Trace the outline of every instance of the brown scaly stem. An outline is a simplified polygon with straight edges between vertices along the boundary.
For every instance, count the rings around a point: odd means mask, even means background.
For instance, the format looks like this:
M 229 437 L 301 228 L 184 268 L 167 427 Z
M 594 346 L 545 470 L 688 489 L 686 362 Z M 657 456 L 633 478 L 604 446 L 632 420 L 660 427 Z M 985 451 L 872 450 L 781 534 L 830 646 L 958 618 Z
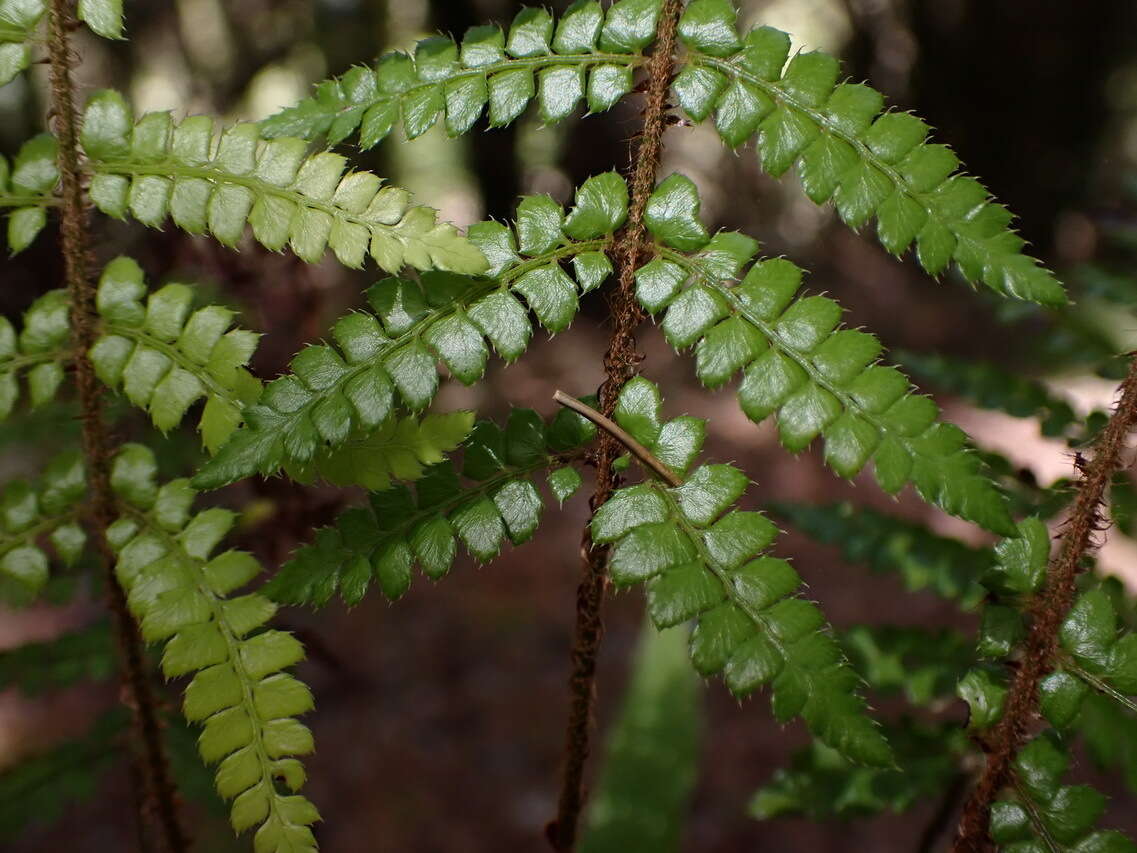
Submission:
M 59 144 L 58 164 L 61 177 L 61 247 L 70 306 L 69 318 L 74 356 L 74 373 L 81 410 L 83 451 L 90 492 L 87 520 L 104 569 L 107 602 L 113 616 L 123 672 L 124 702 L 132 709 L 137 737 L 140 743 L 139 772 L 145 781 L 147 810 L 155 820 L 165 848 L 173 853 L 189 850 L 188 841 L 179 822 L 175 791 L 164 750 L 157 704 L 148 675 L 141 640 L 114 571 L 114 556 L 104 534 L 116 516 L 114 495 L 110 484 L 110 467 L 113 448 L 103 419 L 100 389 L 88 353 L 96 334 L 95 294 L 88 266 L 89 245 L 79 152 L 79 126 L 71 68 L 73 57 L 67 36 L 73 22 L 69 0 L 52 0 L 49 15 L 49 54 L 53 125 Z
M 958 853 L 975 853 L 989 848 L 987 832 L 991 805 L 999 793 L 1010 781 L 1012 762 L 1028 737 L 1030 725 L 1037 708 L 1039 681 L 1053 668 L 1059 631 L 1076 595 L 1076 579 L 1083 557 L 1095 548 L 1094 533 L 1101 528 L 1101 509 L 1105 492 L 1121 463 L 1121 456 L 1127 437 L 1137 423 L 1137 359 L 1134 359 L 1121 388 L 1120 400 L 1112 417 L 1094 445 L 1091 459 L 1086 465 L 1072 512 L 1063 532 L 1061 549 L 1050 565 L 1046 586 L 1031 607 L 1032 626 L 1025 644 L 1025 653 L 1008 692 L 1002 717 L 985 740 L 987 759 L 983 774 L 964 806 L 954 850 Z
M 646 69 L 645 103 L 642 129 L 630 158 L 630 200 L 628 218 L 612 249 L 619 282 L 608 300 L 613 326 L 604 360 L 605 378 L 598 392 L 601 414 L 612 417 L 621 388 L 635 373 L 639 358 L 636 349 L 635 331 L 644 316 L 636 300 L 634 274 L 648 243 L 644 219 L 645 204 L 654 188 L 662 152 L 662 137 L 666 127 L 667 94 L 672 79 L 677 25 L 682 6 L 680 0 L 665 0 L 661 8 L 657 39 Z M 606 593 L 608 548 L 592 544 L 587 524 L 581 540 L 582 578 L 578 588 L 570 686 L 570 709 L 566 732 L 565 757 L 557 816 L 545 829 L 553 850 L 570 851 L 574 847 L 580 814 L 585 798 L 583 770 L 590 751 L 596 661 L 603 629 L 600 613 Z M 593 514 L 609 499 L 618 482 L 613 466 L 624 447 L 609 432 L 601 431 L 598 439 L 596 488 L 589 505 Z

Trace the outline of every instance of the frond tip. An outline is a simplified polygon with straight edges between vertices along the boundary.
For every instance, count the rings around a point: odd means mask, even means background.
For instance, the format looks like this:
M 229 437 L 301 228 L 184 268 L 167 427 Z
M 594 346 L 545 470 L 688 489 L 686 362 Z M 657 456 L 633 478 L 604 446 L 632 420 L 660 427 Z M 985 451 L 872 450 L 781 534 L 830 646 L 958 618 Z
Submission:
M 853 761 L 886 767 L 892 763 L 891 750 L 874 722 L 865 714 L 865 703 L 857 693 L 859 682 L 816 606 L 794 595 L 802 581 L 788 562 L 764 554 L 776 535 L 776 527 L 761 514 L 733 508 L 750 482 L 744 473 L 730 465 L 706 464 L 695 469 L 677 489 L 652 480 L 618 490 L 593 516 L 592 541 L 612 544 L 609 572 L 617 587 L 646 583 L 650 616 L 660 629 L 696 618 L 690 649 L 695 668 L 705 675 L 721 672 L 730 690 L 740 696 L 771 682 L 774 713 L 781 722 L 801 715 L 815 735 Z M 650 450 L 678 471 L 685 471 L 702 445 L 702 432 L 690 429 L 688 417 L 662 423 L 658 388 L 639 377 L 625 384 L 615 415 L 616 422 Z
M 97 207 L 111 217 L 132 216 L 149 227 L 160 227 L 168 217 L 190 234 L 209 233 L 226 246 L 236 246 L 248 223 L 257 242 L 276 252 L 288 245 L 304 262 L 315 263 L 329 246 L 343 265 L 360 268 L 369 255 L 381 268 L 394 273 L 404 266 L 478 274 L 486 268 L 485 257 L 450 224 L 437 222 L 434 209 L 411 205 L 409 192 L 394 186 L 382 187 L 382 179 L 367 172 L 344 172 L 346 159 L 327 151 L 309 155 L 306 141 L 294 138 L 262 139 L 256 124 L 236 124 L 216 137 L 212 117 L 192 116 L 175 125 L 169 112 L 145 114 L 135 123 L 126 101 L 116 92 L 105 90 L 91 96 L 83 118 L 82 143 L 93 172 L 89 194 Z
M 156 459 L 145 446 L 127 444 L 117 454 L 111 472 L 112 485 L 120 501 L 121 516 L 106 532 L 117 557 L 115 571 L 146 641 L 165 643 L 161 665 L 166 677 L 193 675 L 185 691 L 183 710 L 188 721 L 204 725 L 199 741 L 200 756 L 209 764 L 217 763 L 216 784 L 221 797 L 232 800 L 231 823 L 238 833 L 258 825 L 254 844 L 258 853 L 298 853 L 317 850 L 310 826 L 320 818 L 314 806 L 297 792 L 306 780 L 303 766 L 294 756 L 313 751 L 312 734 L 294 717 L 312 709 L 313 699 L 307 687 L 285 671 L 304 657 L 303 646 L 290 634 L 264 627 L 277 608 L 269 599 L 254 593 L 229 597 L 263 571 L 253 556 L 233 550 L 210 556 L 236 520 L 231 512 L 215 508 L 191 515 L 194 493 L 186 480 L 174 480 L 159 487 L 155 481 Z

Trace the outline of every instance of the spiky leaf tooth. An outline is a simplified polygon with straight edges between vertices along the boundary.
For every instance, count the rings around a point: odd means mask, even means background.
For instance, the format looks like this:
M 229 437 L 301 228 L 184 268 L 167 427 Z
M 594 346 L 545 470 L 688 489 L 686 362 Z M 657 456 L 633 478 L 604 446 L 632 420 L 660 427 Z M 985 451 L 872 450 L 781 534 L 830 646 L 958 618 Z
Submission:
M 1133 853 L 1137 846 L 1120 832 L 1093 829 L 1105 809 L 1106 798 L 1091 787 L 1083 785 L 1063 785 L 1061 780 L 1069 765 L 1069 746 L 1050 730 L 1037 737 L 1017 754 L 1013 764 L 1014 788 L 1008 790 L 1009 798 L 994 803 L 991 809 L 989 833 L 995 843 L 1007 849 L 1045 849 L 1108 851 L 1112 853 Z
M 659 632 L 645 622 L 632 663 L 632 671 L 619 714 L 610 728 L 599 777 L 590 795 L 587 815 L 579 847 L 580 853 L 606 853 L 617 850 L 675 851 L 679 850 L 687 804 L 696 780 L 702 722 L 701 687 L 687 660 L 688 629 L 683 625 Z
M 910 591 L 928 589 L 945 598 L 957 601 L 965 609 L 972 609 L 986 593 L 978 581 L 986 568 L 993 563 L 990 549 L 973 548 L 958 540 L 932 533 L 926 526 L 849 503 L 814 506 L 779 502 L 769 506 L 770 512 L 818 542 L 839 547 L 843 558 L 851 563 L 867 565 L 877 572 L 896 572 Z
M 680 35 L 689 49 L 672 86 L 679 103 L 696 122 L 712 116 L 719 134 L 730 146 L 738 146 L 757 134 L 761 168 L 777 177 L 796 164 L 806 194 L 818 205 L 832 201 L 844 222 L 857 229 L 875 217 L 878 239 L 889 252 L 900 254 L 915 244 L 918 262 L 935 276 L 953 262 L 972 285 L 981 282 L 1002 295 L 1056 306 L 1066 303 L 1064 287 L 1034 259 L 1022 252 L 1025 242 L 1010 228 L 1012 216 L 978 181 L 961 173 L 958 160 L 948 147 L 926 141 L 931 128 L 911 113 L 882 112 L 883 96 L 864 84 L 839 83 L 839 61 L 818 51 L 790 54 L 790 37 L 766 26 L 738 38 L 732 7 L 721 0 L 703 0 L 689 4 L 680 22 Z
M 109 625 L 104 619 L 41 642 L 31 642 L 0 652 L 0 689 L 15 688 L 27 695 L 32 696 L 69 686 L 79 681 L 108 681 L 117 671 L 114 641 Z
M 59 177 L 56 161 L 57 141 L 49 134 L 41 134 L 24 143 L 11 164 L 0 155 L 0 210 L 8 211 L 7 239 L 10 252 L 14 255 L 28 247 L 47 223 L 47 208 L 54 202 L 53 193 Z M 2 65 L 4 49 L 11 46 L 0 42 L 0 65 Z M 4 26 L 0 17 L 0 30 Z
M 705 386 L 718 388 L 743 371 L 738 397 L 744 413 L 756 423 L 777 412 L 780 442 L 793 453 L 803 450 L 819 435 L 825 439 L 825 462 L 841 476 L 852 478 L 872 459 L 878 484 L 892 494 L 911 481 L 923 498 L 950 513 L 1007 536 L 1015 532 L 1005 496 L 987 475 L 960 428 L 937 420 L 939 410 L 932 400 L 913 394 L 908 379 L 894 368 L 875 365 L 882 348 L 873 336 L 858 330 L 838 328 L 842 310 L 834 301 L 820 295 L 796 298 L 803 272 L 784 258 L 753 263 L 739 282 L 738 277 L 757 252 L 757 242 L 737 233 L 721 232 L 712 238 L 698 225 L 698 205 L 692 182 L 682 175 L 673 175 L 659 185 L 646 205 L 657 214 L 644 220 L 656 241 L 654 256 L 637 273 L 637 299 L 654 314 L 666 309 L 661 329 L 675 349 L 695 348 L 696 372 Z
M 39 481 L 34 483 L 18 480 L 9 481 L 0 492 L 0 601 L 13 606 L 24 606 L 34 601 L 48 580 L 51 553 L 67 566 L 74 565 L 82 554 L 86 541 L 86 534 L 77 519 L 77 511 L 86 494 L 86 484 L 82 459 L 78 452 L 66 452 L 54 458 L 48 465 Z
M 34 408 L 54 400 L 63 380 L 66 366 L 70 359 L 70 331 L 66 290 L 51 290 L 37 299 L 24 314 L 22 329 L 18 332 L 7 318 L 0 317 L 0 420 L 7 418 L 22 395 L 21 384 L 25 384 L 29 403 Z
M 18 74 L 29 66 L 31 59 L 31 43 L 36 35 L 36 31 L 47 10 L 46 0 L 0 0 L 0 86 L 7 84 Z
M 195 295 L 191 286 L 174 283 L 149 292 L 140 267 L 132 258 L 120 257 L 110 262 L 99 279 L 95 305 L 101 319 L 99 334 L 89 353 L 98 377 L 111 388 L 123 391 L 131 402 L 149 413 L 156 427 L 164 433 L 178 425 L 195 401 L 206 400 L 198 426 L 204 447 L 215 453 L 242 421 L 242 410 L 260 396 L 261 384 L 246 368 L 260 337 L 254 332 L 232 327 L 235 312 L 215 304 L 193 310 Z
M 966 734 L 953 724 L 923 722 L 909 719 L 886 727 L 888 741 L 894 747 L 897 770 L 860 766 L 850 762 L 834 750 L 816 741 L 794 755 L 790 767 L 777 770 L 769 782 L 755 793 L 748 807 L 749 815 L 758 820 L 769 820 L 779 816 L 802 815 L 816 821 L 860 817 L 888 812 L 905 813 L 914 805 L 940 799 L 961 773 L 961 763 L 969 748 Z
M 89 730 L 77 737 L 68 738 L 44 751 L 25 756 L 0 773 L 0 841 L 17 842 L 30 827 L 50 825 L 78 804 L 94 796 L 99 790 L 100 776 L 122 758 L 121 743 L 123 734 L 129 727 L 129 711 L 121 704 L 95 718 Z
M 506 361 L 516 360 L 527 348 L 533 333 L 528 311 L 552 334 L 566 329 L 577 313 L 580 295 L 598 287 L 613 269 L 603 251 L 627 216 L 627 192 L 625 183 L 610 172 L 588 179 L 579 189 L 575 205 L 567 214 L 548 196 L 530 196 L 520 202 L 514 228 L 492 221 L 471 226 L 468 237 L 488 258 L 490 280 L 432 271 L 415 280 L 396 278 L 380 280 L 366 293 L 370 311 L 352 313 L 338 320 L 332 331 L 333 344 L 308 347 L 292 360 L 291 373 L 270 383 L 258 404 L 244 411 L 246 423 L 193 480 L 197 488 L 214 488 L 255 473 L 269 474 L 292 462 L 301 467 L 316 456 L 353 438 L 362 439 L 391 418 L 397 397 L 411 412 L 427 408 L 438 390 L 437 362 L 466 385 L 474 383 L 484 375 L 491 347 Z
M 122 505 L 120 517 L 106 532 L 116 555 L 115 572 L 146 642 L 163 644 L 162 670 L 168 678 L 191 674 L 182 709 L 188 721 L 203 725 L 198 747 L 205 763 L 218 765 L 215 778 L 219 795 L 232 802 L 231 823 L 238 833 L 257 826 L 254 845 L 258 853 L 316 850 L 310 826 L 320 818 L 314 806 L 297 792 L 305 780 L 302 764 L 294 757 L 313 751 L 311 732 L 294 717 L 311 709 L 313 700 L 308 688 L 285 671 L 304 657 L 303 647 L 291 634 L 265 627 L 277 607 L 259 593 L 235 594 L 263 571 L 253 556 L 237 551 L 213 552 L 234 524 L 235 514 L 216 507 L 194 514 L 191 509 L 195 494 L 185 479 L 157 485 L 154 453 L 138 444 L 124 444 L 113 462 L 110 481 Z
M 593 438 L 596 428 L 580 416 L 563 409 L 547 424 L 532 410 L 520 409 L 512 411 L 504 431 L 490 422 L 479 422 L 466 441 L 464 462 L 460 473 L 448 459 L 430 468 L 412 490 L 402 485 L 372 493 L 368 505 L 347 510 L 332 526 L 318 530 L 312 543 L 299 550 L 264 588 L 264 593 L 280 603 L 323 605 L 337 592 L 348 605 L 360 602 L 374 579 L 388 598 L 397 599 L 409 589 L 415 564 L 434 581 L 448 574 L 457 556 L 459 542 L 478 561 L 487 562 L 498 555 L 506 539 L 518 545 L 532 537 L 545 505 L 532 479 L 536 472 L 560 467 L 579 447 Z
M 730 690 L 743 696 L 761 685 L 771 683 L 774 713 L 781 722 L 801 715 L 816 736 L 856 762 L 885 766 L 891 763 L 891 752 L 875 723 L 865 714 L 865 704 L 857 692 L 859 683 L 816 605 L 794 596 L 802 581 L 788 563 L 764 553 L 777 534 L 774 525 L 760 514 L 734 508 L 749 482 L 745 474 L 730 465 L 707 464 L 694 469 L 676 489 L 654 480 L 621 489 L 596 512 L 591 524 L 592 541 L 612 545 L 609 573 L 617 587 L 646 582 L 650 617 L 660 629 L 694 618 L 697 622 L 690 646 L 695 668 L 704 675 L 721 672 Z M 662 450 L 663 437 L 674 422 L 662 423 L 659 390 L 644 378 L 635 378 L 623 387 L 615 414 L 616 421 L 652 451 Z M 677 473 L 685 470 L 701 447 L 701 435 L 684 451 Z
M 660 0 L 621 0 L 606 11 L 594 0 L 577 0 L 557 22 L 542 8 L 522 8 L 506 32 L 493 25 L 471 27 L 459 44 L 439 35 L 419 42 L 411 55 L 399 52 L 384 54 L 373 67 L 356 66 L 343 76 L 317 84 L 314 95 L 260 123 L 266 136 L 325 137 L 332 146 L 358 133 L 358 146 L 367 149 L 381 142 L 400 121 L 411 140 L 427 131 L 441 118 L 450 137 L 468 132 L 487 109 L 490 127 L 505 126 L 520 116 L 535 97 L 542 122 L 556 122 L 573 113 L 582 101 L 590 113 L 607 110 L 632 89 L 633 70 L 644 62 L 643 50 L 654 41 Z
M 82 142 L 93 172 L 89 194 L 99 210 L 118 219 L 130 215 L 150 227 L 160 227 L 168 217 L 189 233 L 210 233 L 223 244 L 235 247 L 249 223 L 255 240 L 275 252 L 289 246 L 304 262 L 318 262 L 329 246 L 340 261 L 350 267 L 361 267 L 369 255 L 380 268 L 393 273 L 406 266 L 474 274 L 487 269 L 484 256 L 450 224 L 437 222 L 434 209 L 411 205 L 409 193 L 395 186 L 382 187 L 382 179 L 367 172 L 344 172 L 346 159 L 327 151 L 309 155 L 305 141 L 291 137 L 263 140 L 255 124 L 236 124 L 215 137 L 212 118 L 195 115 L 175 125 L 169 113 L 149 113 L 134 122 L 130 108 L 119 94 L 105 89 L 89 98 L 83 120 Z
M 921 381 L 948 392 L 961 395 L 981 407 L 1022 418 L 1035 418 L 1040 421 L 1043 436 L 1083 438 L 1083 419 L 1074 411 L 1069 402 L 1052 393 L 1040 382 L 1004 369 L 994 363 L 970 361 L 936 353 L 918 353 L 907 351 L 893 351 L 897 360 Z

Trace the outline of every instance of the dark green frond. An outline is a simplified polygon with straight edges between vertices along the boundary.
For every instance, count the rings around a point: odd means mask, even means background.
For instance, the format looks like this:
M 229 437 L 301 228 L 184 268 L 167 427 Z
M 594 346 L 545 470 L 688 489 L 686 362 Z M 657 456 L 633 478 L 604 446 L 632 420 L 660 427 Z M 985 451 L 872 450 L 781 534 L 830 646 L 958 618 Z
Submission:
M 70 340 L 69 307 L 66 290 L 50 290 L 35 301 L 24 314 L 22 328 L 19 333 L 7 318 L 0 316 L 0 420 L 6 419 L 25 392 L 32 409 L 54 400 L 64 380 L 71 357 Z M 26 392 L 21 391 L 21 384 L 26 384 Z
M 24 143 L 11 164 L 0 154 L 0 210 L 8 215 L 7 237 L 10 253 L 14 255 L 28 247 L 47 223 L 47 209 L 55 204 L 54 191 L 59 178 L 56 162 L 57 146 L 55 138 L 49 134 L 41 134 Z M 3 2 L 0 0 L 0 85 L 2 85 L 4 54 L 6 49 L 16 47 L 2 42 L 3 14 Z
M 115 647 L 109 624 L 104 621 L 97 621 L 85 627 L 65 633 L 51 640 L 28 643 L 0 652 L 0 690 L 13 687 L 30 696 L 69 686 L 80 681 L 106 681 L 116 673 Z

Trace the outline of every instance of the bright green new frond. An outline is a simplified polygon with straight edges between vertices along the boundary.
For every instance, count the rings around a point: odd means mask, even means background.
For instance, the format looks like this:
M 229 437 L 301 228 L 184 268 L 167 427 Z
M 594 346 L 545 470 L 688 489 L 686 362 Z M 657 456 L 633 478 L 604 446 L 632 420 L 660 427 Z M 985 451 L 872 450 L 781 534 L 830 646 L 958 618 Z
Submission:
M 56 162 L 57 142 L 51 134 L 41 134 L 24 143 L 11 164 L 0 154 L 0 209 L 8 213 L 7 237 L 10 253 L 15 254 L 27 248 L 47 223 L 47 208 L 55 204 L 53 193 L 59 178 Z M 2 64 L 4 48 L 11 46 L 0 43 L 0 64 Z
M 212 552 L 236 521 L 233 513 L 217 508 L 191 513 L 195 494 L 186 480 L 175 480 L 159 487 L 155 481 L 156 461 L 150 449 L 128 443 L 116 455 L 111 474 L 112 485 L 121 502 L 121 515 L 106 534 L 117 555 L 115 570 L 146 642 L 164 642 L 162 669 L 168 678 L 191 675 L 182 707 L 186 720 L 203 725 L 198 747 L 205 763 L 216 764 L 217 793 L 232 802 L 231 823 L 238 833 L 256 826 L 256 853 L 298 853 L 317 849 L 310 826 L 320 818 L 314 806 L 297 792 L 306 780 L 303 765 L 294 757 L 314 750 L 311 732 L 294 718 L 311 709 L 313 702 L 307 687 L 285 671 L 304 657 L 303 646 L 289 633 L 264 627 L 277 608 L 269 599 L 255 593 L 230 596 L 261 574 L 261 565 L 250 555 L 238 551 Z
M 679 851 L 686 807 L 697 777 L 701 724 L 701 685 L 687 662 L 688 629 L 682 625 L 660 632 L 645 623 L 632 664 L 633 669 L 620 712 L 609 732 L 600 775 L 591 795 L 583 835 L 579 844 L 580 853 L 620 853 L 637 849 L 663 853 Z
M 486 270 L 485 257 L 450 224 L 437 222 L 434 209 L 411 205 L 409 193 L 397 187 L 383 187 L 381 178 L 366 172 L 344 172 L 346 159 L 326 151 L 309 156 L 307 142 L 294 138 L 262 139 L 256 124 L 236 124 L 216 137 L 211 117 L 192 116 L 175 125 L 169 113 L 149 113 L 134 123 L 130 109 L 119 93 L 104 90 L 90 97 L 83 120 L 82 142 L 93 172 L 89 195 L 98 208 L 114 218 L 130 215 L 149 227 L 160 227 L 169 216 L 177 226 L 193 234 L 208 232 L 225 245 L 236 246 L 249 223 L 255 240 L 275 252 L 290 247 L 304 262 L 315 263 L 329 247 L 344 265 L 360 268 L 369 255 L 384 271 L 395 272 L 406 266 L 474 274 Z
M 859 766 L 849 761 L 836 751 L 816 741 L 795 754 L 790 767 L 777 770 L 770 781 L 755 793 L 749 805 L 749 814 L 760 821 L 788 815 L 802 815 L 814 820 L 844 819 L 879 814 L 884 812 L 903 813 L 915 805 L 938 799 L 963 773 L 962 758 L 970 747 L 966 736 L 956 725 L 906 720 L 885 729 L 889 743 L 894 747 L 897 770 Z
M 802 279 L 802 271 L 784 258 L 754 262 L 739 282 L 741 271 L 757 252 L 758 242 L 732 231 L 710 236 L 698 219 L 699 205 L 693 182 L 677 173 L 662 181 L 646 204 L 645 221 L 656 242 L 654 257 L 636 272 L 637 299 L 651 313 L 665 311 L 661 329 L 675 349 L 694 347 L 697 373 L 704 386 L 721 387 L 742 370 L 738 398 L 745 415 L 757 423 L 777 412 L 780 443 L 793 452 L 804 450 L 819 434 L 825 439 L 824 461 L 838 474 L 851 479 L 872 459 L 877 481 L 886 492 L 895 493 L 911 481 L 923 498 L 948 512 L 1001 534 L 1013 536 L 1014 528 L 1005 496 L 984 472 L 962 429 L 938 420 L 939 409 L 931 399 L 913 394 L 909 380 L 895 368 L 875 364 L 882 347 L 873 335 L 854 329 L 838 329 L 842 310 L 835 301 L 819 295 L 796 298 Z
M 116 671 L 115 648 L 109 625 L 104 621 L 98 621 L 80 629 L 63 634 L 51 640 L 29 643 L 0 652 L 0 690 L 14 687 L 30 696 L 69 686 L 79 681 L 104 681 L 112 677 Z
M 893 355 L 920 380 L 945 391 L 963 396 L 983 408 L 1022 418 L 1037 418 L 1041 423 L 1042 434 L 1051 437 L 1087 438 L 1080 429 L 1085 419 L 1075 412 L 1067 401 L 1050 392 L 1043 383 L 1004 369 L 993 363 L 971 361 L 935 353 L 918 353 L 907 351 L 894 351 Z
M 39 25 L 47 10 L 46 0 L 0 0 L 0 86 L 7 84 L 31 63 L 31 42 Z
M 52 290 L 37 299 L 23 316 L 23 327 L 18 333 L 8 318 L 0 317 L 0 420 L 7 418 L 22 395 L 21 384 L 26 385 L 26 395 L 33 409 L 54 400 L 65 376 L 65 369 L 71 357 L 70 346 L 69 308 L 66 290 Z
M 887 767 L 891 761 L 891 751 L 857 692 L 860 683 L 815 605 L 794 595 L 803 582 L 788 562 L 764 554 L 776 535 L 776 527 L 760 513 L 734 509 L 750 480 L 733 466 L 709 464 L 696 468 L 677 489 L 654 480 L 621 489 L 598 510 L 591 524 L 592 541 L 612 544 L 609 568 L 612 581 L 621 588 L 645 582 L 650 616 L 660 629 L 696 618 L 690 651 L 696 669 L 706 676 L 720 671 L 731 691 L 740 696 L 770 682 L 775 716 L 782 722 L 801 715 L 816 736 L 856 762 Z M 669 453 L 668 435 L 677 423 L 688 438 L 676 470 L 685 470 L 702 445 L 702 433 L 691 429 L 687 418 L 661 423 L 659 391 L 648 381 L 637 377 L 624 386 L 615 415 L 617 422 L 659 457 Z
M 910 591 L 928 589 L 943 597 L 958 601 L 963 608 L 970 609 L 979 603 L 985 593 L 978 580 L 993 561 L 990 550 L 971 547 L 958 540 L 934 534 L 925 525 L 914 523 L 861 506 L 846 503 L 823 506 L 783 503 L 775 503 L 769 507 L 771 514 L 786 521 L 816 541 L 840 547 L 843 558 L 851 563 L 864 564 L 876 571 L 897 573 Z
M 51 553 L 68 566 L 74 565 L 83 552 L 87 537 L 76 515 L 87 492 L 82 460 L 78 452 L 68 452 L 58 456 L 49 463 L 40 481 L 34 484 L 21 480 L 9 481 L 0 493 L 0 601 L 17 607 L 33 602 L 48 580 Z
M 1012 214 L 993 200 L 982 183 L 959 172 L 960 162 L 947 146 L 926 142 L 931 129 L 914 114 L 883 111 L 883 96 L 864 84 L 839 83 L 839 61 L 821 52 L 798 53 L 789 60 L 790 40 L 786 34 L 765 26 L 738 38 L 732 4 L 724 0 L 694 0 L 684 12 L 679 34 L 690 51 L 672 87 L 678 102 L 696 122 L 712 116 L 718 132 L 729 145 L 738 146 L 757 134 L 761 167 L 777 177 L 796 164 L 805 193 L 818 205 L 832 201 L 845 224 L 858 229 L 875 216 L 878 239 L 889 252 L 899 255 L 914 243 L 920 264 L 931 274 L 940 274 L 952 260 L 969 283 L 982 283 L 1003 295 L 1057 306 L 1066 302 L 1064 289 L 1051 273 L 1022 251 L 1025 243 L 1011 228 Z
M 1041 734 L 1019 752 L 1013 763 L 1013 783 L 1007 792 L 1010 796 L 993 804 L 991 809 L 990 836 L 995 843 L 1008 850 L 1037 849 L 1059 853 L 1091 850 L 1106 853 L 1133 853 L 1137 846 L 1120 832 L 1095 830 L 1094 826 L 1105 810 L 1106 798 L 1091 787 L 1084 785 L 1064 785 L 1061 780 L 1069 765 L 1068 745 L 1051 731 Z
M 504 430 L 489 422 L 480 422 L 466 441 L 461 475 L 449 459 L 431 468 L 416 484 L 414 492 L 402 485 L 371 494 L 368 506 L 349 509 L 332 526 L 319 530 L 311 544 L 301 549 L 264 588 L 264 593 L 280 603 L 324 605 L 337 591 L 347 604 L 356 604 L 364 597 L 373 579 L 388 598 L 397 599 L 409 589 L 415 564 L 433 581 L 448 574 L 457 556 L 457 541 L 479 562 L 488 562 L 499 554 L 506 539 L 516 545 L 527 541 L 536 530 L 545 504 L 531 477 L 536 472 L 561 468 L 577 454 L 572 453 L 595 435 L 595 427 L 578 415 L 562 410 L 547 425 L 533 410 L 514 409 Z M 569 494 L 558 491 L 558 499 L 563 501 Z
M 483 376 L 491 348 L 507 361 L 515 360 L 527 349 L 533 332 L 529 312 L 552 334 L 565 330 L 577 314 L 580 295 L 598 287 L 613 271 L 605 250 L 627 216 L 627 185 L 613 172 L 589 178 L 578 190 L 575 204 L 568 214 L 548 196 L 529 196 L 520 202 L 514 229 L 492 221 L 471 226 L 468 237 L 489 260 L 488 278 L 474 278 L 439 272 L 424 273 L 419 280 L 392 278 L 380 281 L 367 292 L 370 311 L 349 313 L 333 326 L 334 345 L 309 346 L 292 360 L 291 373 L 269 383 L 259 403 L 245 411 L 246 424 L 194 478 L 196 488 L 214 488 L 255 473 L 271 474 L 287 462 L 301 465 L 356 436 L 363 439 L 392 416 L 397 394 L 406 408 L 416 412 L 429 406 L 438 388 L 437 362 L 464 384 L 473 384 Z
M 147 411 L 158 429 L 166 433 L 181 422 L 190 406 L 202 399 L 206 400 L 199 424 L 203 445 L 214 453 L 241 423 L 243 408 L 260 397 L 261 384 L 245 367 L 257 346 L 258 334 L 232 327 L 234 312 L 215 304 L 193 310 L 194 292 L 190 286 L 173 283 L 149 293 L 141 269 L 134 260 L 121 256 L 107 265 L 97 286 L 96 307 L 102 321 L 98 338 L 89 353 L 98 377 L 112 389 L 122 390 L 133 404 Z
M 80 737 L 68 740 L 44 752 L 25 758 L 0 774 L 0 840 L 13 841 L 30 826 L 50 824 L 67 810 L 97 793 L 100 774 L 122 756 L 121 738 L 129 723 L 129 711 L 120 706 L 99 716 L 89 731 Z
M 331 146 L 358 132 L 360 148 L 376 146 L 401 120 L 408 139 L 422 135 L 443 115 L 447 133 L 452 137 L 468 132 L 487 108 L 490 127 L 509 125 L 537 97 L 541 120 L 552 123 L 566 117 L 583 101 L 589 113 L 604 112 L 632 89 L 634 69 L 644 62 L 643 50 L 654 41 L 660 0 L 621 0 L 605 12 L 596 0 L 578 0 L 557 22 L 544 8 L 522 8 L 506 33 L 494 25 L 469 28 L 460 45 L 442 35 L 418 42 L 413 57 L 399 52 L 384 54 L 373 67 L 355 67 L 341 78 L 319 83 L 313 96 L 261 122 L 266 136 L 326 137 Z

